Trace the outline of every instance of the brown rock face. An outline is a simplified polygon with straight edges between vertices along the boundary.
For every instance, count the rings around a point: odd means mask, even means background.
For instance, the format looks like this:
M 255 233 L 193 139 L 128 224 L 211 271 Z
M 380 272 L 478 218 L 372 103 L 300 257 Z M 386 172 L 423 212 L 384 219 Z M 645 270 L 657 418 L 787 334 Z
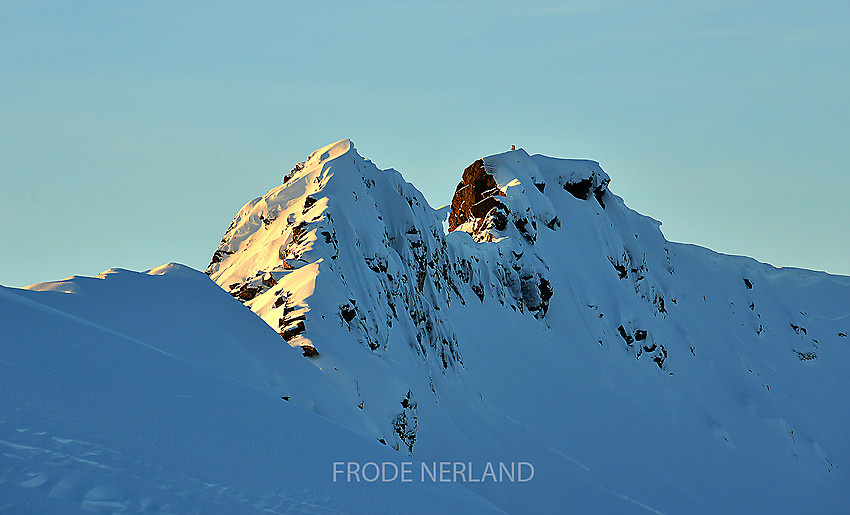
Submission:
M 319 356 L 319 352 L 313 346 L 309 345 L 303 345 L 302 347 L 301 345 L 302 354 L 303 356 L 308 357 L 314 357 Z
M 500 203 L 496 196 L 504 196 L 499 190 L 493 176 L 486 171 L 483 159 L 479 159 L 465 169 L 461 181 L 458 185 L 452 200 L 451 210 L 448 222 L 450 231 L 454 230 L 469 219 L 482 218 L 494 207 Z

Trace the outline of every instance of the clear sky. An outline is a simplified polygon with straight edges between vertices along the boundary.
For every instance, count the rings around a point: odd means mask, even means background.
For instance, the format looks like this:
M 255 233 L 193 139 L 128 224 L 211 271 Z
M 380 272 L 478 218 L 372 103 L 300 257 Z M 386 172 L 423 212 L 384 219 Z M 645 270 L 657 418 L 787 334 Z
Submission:
M 16 286 L 119 267 L 141 270 L 174 260 L 203 270 L 238 208 L 280 183 L 281 176 L 312 150 L 342 138 L 352 138 L 360 153 L 382 168 L 395 167 L 437 207 L 449 202 L 463 168 L 479 157 L 507 150 L 512 143 L 532 153 L 598 160 L 612 178 L 611 190 L 637 211 L 660 220 L 667 239 L 700 244 L 721 252 L 748 255 L 778 266 L 796 266 L 850 275 L 850 1 L 533 1 L 146 2 L 24 1 L 0 1 L 0 284 Z

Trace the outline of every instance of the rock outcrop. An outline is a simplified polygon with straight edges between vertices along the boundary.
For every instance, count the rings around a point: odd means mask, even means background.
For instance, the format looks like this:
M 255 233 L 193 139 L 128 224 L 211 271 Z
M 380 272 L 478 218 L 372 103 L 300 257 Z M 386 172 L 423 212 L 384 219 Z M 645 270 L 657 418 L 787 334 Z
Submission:
M 493 209 L 499 206 L 504 207 L 497 198 L 504 195 L 499 189 L 495 179 L 487 170 L 483 159 L 479 159 L 464 170 L 461 181 L 458 185 L 454 194 L 451 205 L 451 210 L 448 221 L 450 231 L 454 231 L 462 224 L 471 219 L 482 219 Z

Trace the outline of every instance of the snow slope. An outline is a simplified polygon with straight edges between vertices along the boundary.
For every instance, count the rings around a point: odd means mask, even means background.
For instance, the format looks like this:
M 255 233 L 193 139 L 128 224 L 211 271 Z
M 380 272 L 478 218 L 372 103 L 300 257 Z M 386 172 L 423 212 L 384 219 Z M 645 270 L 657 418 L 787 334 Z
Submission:
M 74 277 L 63 281 L 35 285 L 26 290 L 0 287 L 0 512 L 57 513 L 89 512 L 202 513 L 346 513 L 431 512 L 436 509 L 452 513 L 499 511 L 458 484 L 349 483 L 332 481 L 333 460 L 392 461 L 393 452 L 301 407 L 291 384 L 311 384 L 311 392 L 342 409 L 332 414 L 357 429 L 356 409 L 343 402 L 319 372 L 289 347 L 279 345 L 280 337 L 202 274 L 182 265 L 169 264 L 145 273 L 114 269 L 94 278 Z
M 793 269 L 777 269 L 747 258 L 721 255 L 702 248 L 666 242 L 656 221 L 632 211 L 608 189 L 610 179 L 597 163 L 529 155 L 521 149 L 477 160 L 465 171 L 451 207 L 436 210 L 395 170 L 380 170 L 346 139 L 316 151 L 284 177 L 283 184 L 243 206 L 224 236 L 206 273 L 263 319 L 291 346 L 297 348 L 344 400 L 328 397 L 307 380 L 290 386 L 318 412 L 395 450 L 422 460 L 531 461 L 536 469 L 534 480 L 526 484 L 468 484 L 469 488 L 508 512 L 546 512 L 557 506 L 576 511 L 741 512 L 835 512 L 849 505 L 850 382 L 845 372 L 850 364 L 850 278 Z M 342 415 L 344 407 L 356 407 L 359 417 Z M 455 231 L 445 235 L 444 221 Z

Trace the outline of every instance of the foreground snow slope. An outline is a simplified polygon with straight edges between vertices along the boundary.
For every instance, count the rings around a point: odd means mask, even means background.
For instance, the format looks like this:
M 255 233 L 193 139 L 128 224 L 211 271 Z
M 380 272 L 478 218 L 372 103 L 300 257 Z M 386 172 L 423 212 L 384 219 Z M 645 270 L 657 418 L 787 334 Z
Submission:
M 459 485 L 332 483 L 333 460 L 379 461 L 395 459 L 391 450 L 280 398 L 290 392 L 290 383 L 310 384 L 314 394 L 343 409 L 332 414 L 357 430 L 357 422 L 317 370 L 286 345 L 264 323 L 224 293 L 202 273 L 173 263 L 146 273 L 112 270 L 94 278 L 78 277 L 23 289 L 0 288 L 0 512 L 65 513 L 84 511 L 106 512 L 217 513 L 370 513 L 413 512 L 486 513 L 499 511 Z
M 543 512 L 558 506 L 581 511 L 742 512 L 837 511 L 850 506 L 850 382 L 846 373 L 850 364 L 850 278 L 776 267 L 664 240 L 658 222 L 634 212 L 608 190 L 609 176 L 593 161 L 555 159 L 518 150 L 478 160 L 465 171 L 451 207 L 434 210 L 396 170 L 380 170 L 344 140 L 318 150 L 286 175 L 281 185 L 244 206 L 225 235 L 206 273 L 261 317 L 314 366 L 326 382 L 303 381 L 288 386 L 293 396 L 319 413 L 399 451 L 400 457 L 472 461 L 523 460 L 535 463 L 535 480 L 525 485 L 481 483 L 467 486 L 499 507 L 512 512 Z M 316 383 L 346 397 L 329 397 Z M 446 236 L 443 221 L 455 230 Z

